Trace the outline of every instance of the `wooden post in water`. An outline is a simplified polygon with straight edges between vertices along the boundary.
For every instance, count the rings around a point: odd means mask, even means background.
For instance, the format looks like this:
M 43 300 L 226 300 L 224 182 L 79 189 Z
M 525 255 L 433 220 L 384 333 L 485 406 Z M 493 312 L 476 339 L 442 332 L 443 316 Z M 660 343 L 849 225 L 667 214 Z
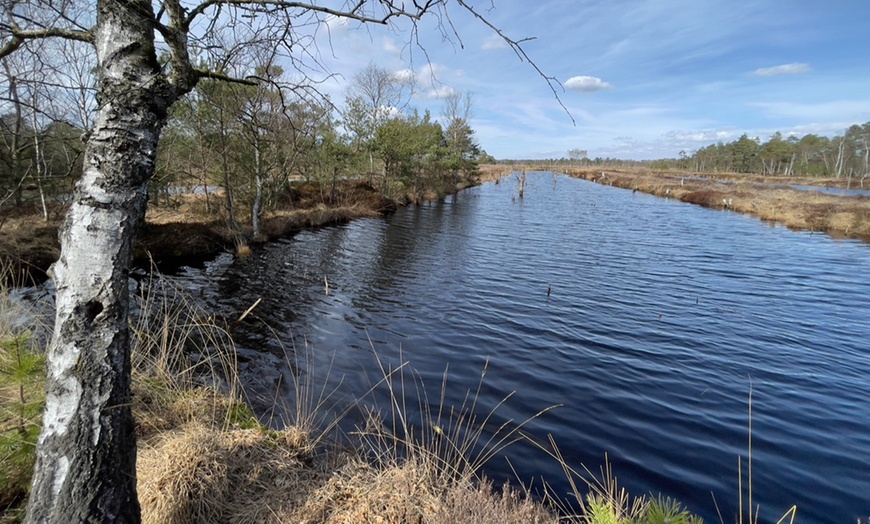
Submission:
M 521 175 L 518 180 L 519 180 L 519 198 L 523 200 L 524 194 L 524 187 L 526 179 L 526 171 L 527 170 L 523 169 Z

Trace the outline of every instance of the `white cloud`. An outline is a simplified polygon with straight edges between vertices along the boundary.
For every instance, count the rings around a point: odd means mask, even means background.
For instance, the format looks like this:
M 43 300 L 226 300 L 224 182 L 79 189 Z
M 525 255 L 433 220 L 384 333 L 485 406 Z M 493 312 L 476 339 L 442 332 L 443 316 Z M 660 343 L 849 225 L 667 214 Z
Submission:
M 438 63 L 428 62 L 421 69 L 421 76 L 429 77 L 434 79 L 446 73 L 448 68 L 442 64 Z
M 792 126 L 784 133 L 787 135 L 794 135 L 800 137 L 809 134 L 816 134 L 830 136 L 838 134 L 842 135 L 848 127 L 856 123 L 855 121 L 841 121 L 837 122 L 814 123 Z
M 453 87 L 446 85 L 439 85 L 441 86 L 434 87 L 428 91 L 427 96 L 430 98 L 438 99 L 442 99 L 447 97 L 456 93 L 456 91 Z
M 386 52 L 390 54 L 397 55 L 401 53 L 401 50 L 393 38 L 388 37 L 384 37 L 382 41 L 382 49 Z
M 348 18 L 331 15 L 329 15 L 325 18 L 325 22 L 328 29 L 333 32 L 346 30 L 350 26 Z
M 806 73 L 810 71 L 809 65 L 804 63 L 791 63 L 770 67 L 757 69 L 752 74 L 753 76 L 766 77 L 785 75 L 793 75 Z
M 507 43 L 503 38 L 496 34 L 492 34 L 483 41 L 482 48 L 484 50 L 491 50 L 504 49 L 508 47 Z
M 609 89 L 613 86 L 597 77 L 587 76 L 575 76 L 568 79 L 564 84 L 565 88 L 583 93 L 589 93 L 605 89 Z
M 412 84 L 416 81 L 417 75 L 413 70 L 409 69 L 401 69 L 403 70 L 396 71 L 392 73 L 393 78 L 398 81 L 407 84 Z
M 735 133 L 731 131 L 721 130 L 699 130 L 695 131 L 671 131 L 663 135 L 669 141 L 682 144 L 689 142 L 701 142 L 705 143 L 723 141 L 727 141 L 733 137 Z
M 867 120 L 870 115 L 870 98 L 866 99 L 853 99 L 835 100 L 813 103 L 791 102 L 752 102 L 747 105 L 760 109 L 765 116 L 776 118 L 785 118 L 819 122 L 832 121 L 843 121 L 862 122 Z

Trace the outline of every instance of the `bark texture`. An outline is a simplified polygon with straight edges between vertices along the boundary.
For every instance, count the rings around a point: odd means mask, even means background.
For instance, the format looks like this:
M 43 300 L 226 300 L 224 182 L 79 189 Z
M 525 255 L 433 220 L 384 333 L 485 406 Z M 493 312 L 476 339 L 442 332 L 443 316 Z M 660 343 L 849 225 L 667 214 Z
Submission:
M 87 142 L 83 177 L 77 185 L 73 203 L 61 229 L 61 256 L 52 269 L 57 288 L 57 316 L 49 357 L 47 395 L 43 429 L 39 439 L 34 481 L 26 522 L 140 522 L 140 510 L 136 494 L 136 443 L 131 408 L 130 336 L 127 321 L 129 305 L 128 276 L 133 236 L 145 214 L 148 181 L 153 174 L 158 137 L 175 94 L 159 71 L 153 45 L 153 12 L 150 0 L 99 1 L 95 43 L 99 63 L 98 78 L 99 106 L 95 127 Z

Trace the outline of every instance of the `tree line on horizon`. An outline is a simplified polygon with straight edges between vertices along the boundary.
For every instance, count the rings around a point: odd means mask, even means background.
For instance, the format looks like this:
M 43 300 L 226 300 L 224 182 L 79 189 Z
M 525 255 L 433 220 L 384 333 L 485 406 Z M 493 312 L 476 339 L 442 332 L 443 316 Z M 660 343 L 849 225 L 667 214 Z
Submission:
M 734 141 L 709 145 L 691 153 L 681 152 L 680 158 L 673 161 L 662 160 L 655 163 L 668 168 L 688 169 L 701 172 L 723 172 L 756 173 L 767 175 L 798 175 L 843 178 L 870 178 L 870 121 L 861 125 L 853 124 L 843 134 L 830 137 L 815 134 L 784 136 L 778 131 L 763 143 L 758 137 L 752 138 L 745 133 Z
M 765 143 L 758 137 L 750 137 L 747 132 L 731 142 L 719 142 L 701 148 L 693 152 L 681 151 L 679 157 L 650 160 L 629 160 L 607 157 L 589 158 L 585 150 L 569 149 L 567 155 L 558 159 L 538 160 L 499 160 L 502 164 L 521 163 L 539 164 L 544 163 L 561 166 L 618 167 L 646 167 L 656 169 L 702 172 L 717 172 L 750 173 L 768 175 L 793 175 L 844 178 L 870 178 L 870 121 L 861 125 L 855 124 L 846 129 L 843 134 L 830 137 L 815 134 L 783 136 L 781 132 L 775 132 Z

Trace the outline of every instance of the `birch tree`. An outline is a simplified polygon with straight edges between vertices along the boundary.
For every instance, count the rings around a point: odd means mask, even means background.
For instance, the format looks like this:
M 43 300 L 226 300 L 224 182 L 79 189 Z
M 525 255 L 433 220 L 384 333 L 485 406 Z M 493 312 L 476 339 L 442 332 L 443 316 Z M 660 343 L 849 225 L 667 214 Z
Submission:
M 354 146 L 358 151 L 367 153 L 369 161 L 369 182 L 374 175 L 374 140 L 378 129 L 397 114 L 404 98 L 413 86 L 413 75 L 399 76 L 371 61 L 368 65 L 354 75 L 345 103 L 344 124 L 351 135 Z
M 458 171 L 462 171 L 466 178 L 476 171 L 477 163 L 476 158 L 480 151 L 479 145 L 474 137 L 474 131 L 470 124 L 472 113 L 472 96 L 470 92 L 463 93 L 455 91 L 445 97 L 441 116 L 443 120 L 444 134 L 448 156 L 447 163 L 451 176 L 451 183 L 456 184 Z
M 233 78 L 221 67 L 254 45 L 274 45 L 285 65 L 301 73 L 312 69 L 305 61 L 316 57 L 310 31 L 334 17 L 361 24 L 387 26 L 404 20 L 413 26 L 425 15 L 444 22 L 442 29 L 448 36 L 453 25 L 449 8 L 456 7 L 498 32 L 523 60 L 528 58 L 518 42 L 504 36 L 465 0 L 424 0 L 409 2 L 395 0 L 309 1 L 259 0 L 82 0 L 4 0 L 0 17 L 0 59 L 15 53 L 33 53 L 33 42 L 49 39 L 63 39 L 92 46 L 96 59 L 96 113 L 86 141 L 83 173 L 60 231 L 61 255 L 50 271 L 57 287 L 55 328 L 48 354 L 47 393 L 43 427 L 37 446 L 37 463 L 26 517 L 28 522 L 139 522 L 140 510 L 136 494 L 135 434 L 131 408 L 131 379 L 128 274 L 133 236 L 145 215 L 149 181 L 154 174 L 158 140 L 171 105 L 205 78 L 255 84 L 255 79 Z M 553 80 L 545 77 L 553 90 Z

